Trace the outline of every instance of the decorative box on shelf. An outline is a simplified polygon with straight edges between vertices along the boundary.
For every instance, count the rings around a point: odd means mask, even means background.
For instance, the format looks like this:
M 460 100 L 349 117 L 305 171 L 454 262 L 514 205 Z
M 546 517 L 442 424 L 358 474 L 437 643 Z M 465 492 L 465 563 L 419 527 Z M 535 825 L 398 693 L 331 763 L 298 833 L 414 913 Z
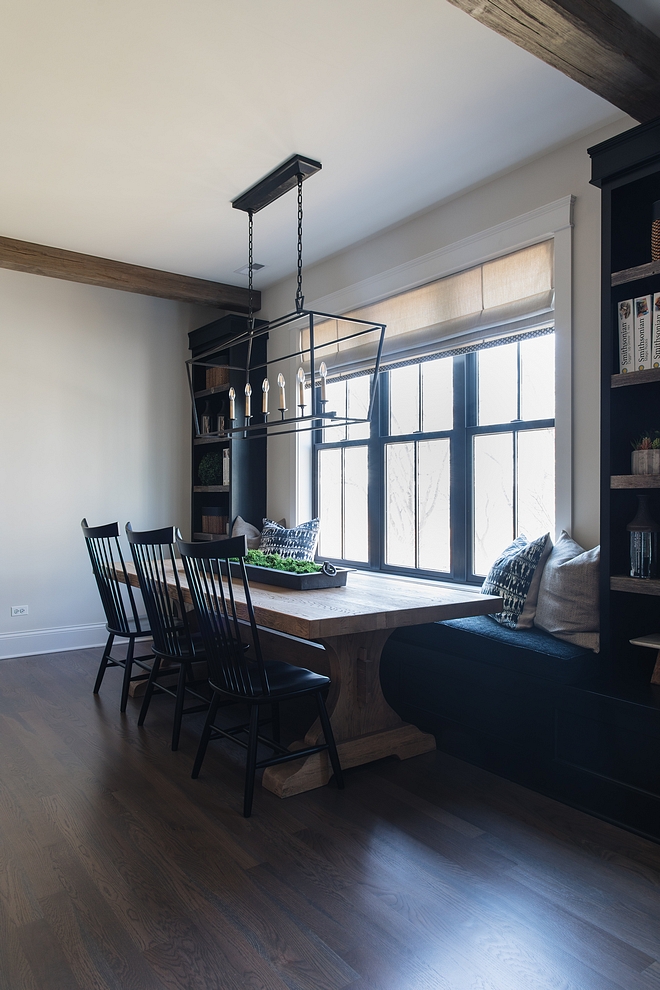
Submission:
M 202 532 L 206 534 L 221 535 L 226 535 L 229 520 L 225 510 L 215 506 L 204 506 L 202 509 L 201 519 L 202 525 Z
M 217 366 L 215 367 L 207 367 L 205 377 L 206 389 L 210 389 L 229 384 L 229 366 Z

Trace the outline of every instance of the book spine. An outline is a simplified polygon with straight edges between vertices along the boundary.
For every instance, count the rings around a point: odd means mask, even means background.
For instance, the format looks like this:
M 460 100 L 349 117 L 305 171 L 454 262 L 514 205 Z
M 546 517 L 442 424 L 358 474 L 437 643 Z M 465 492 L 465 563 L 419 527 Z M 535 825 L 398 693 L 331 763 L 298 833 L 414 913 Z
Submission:
M 651 340 L 652 306 L 653 298 L 650 294 L 635 298 L 635 328 L 634 333 L 635 349 L 634 353 L 635 365 L 635 370 L 640 371 L 649 369 L 651 365 Z
M 651 367 L 656 368 L 660 368 L 660 293 L 654 293 L 653 317 L 652 340 L 651 355 Z
M 230 453 L 228 448 L 223 448 L 222 469 L 222 482 L 223 486 L 230 486 Z
M 634 351 L 634 332 L 633 299 L 618 302 L 618 311 L 619 349 L 619 371 L 622 375 L 635 370 Z

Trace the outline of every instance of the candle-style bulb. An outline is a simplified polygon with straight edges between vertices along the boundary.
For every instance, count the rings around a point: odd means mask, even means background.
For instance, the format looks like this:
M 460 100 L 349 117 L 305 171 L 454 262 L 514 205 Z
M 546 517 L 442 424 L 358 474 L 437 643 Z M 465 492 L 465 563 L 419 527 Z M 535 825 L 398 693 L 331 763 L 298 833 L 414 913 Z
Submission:
M 229 402 L 229 418 L 232 422 L 236 418 L 235 413 L 235 403 L 236 393 L 233 385 L 229 390 L 228 394 Z
M 323 402 L 327 400 L 326 386 L 327 384 L 326 380 L 327 378 L 327 367 L 324 361 L 322 361 L 319 367 L 319 373 L 321 380 L 321 401 Z
M 262 413 L 268 414 L 268 395 L 270 386 L 269 383 L 268 378 L 264 378 L 262 385 Z
M 251 401 L 252 389 L 249 381 L 245 386 L 245 417 L 250 419 L 251 415 Z
M 299 397 L 298 404 L 303 410 L 305 405 L 305 397 L 304 393 L 305 389 L 305 374 L 304 370 L 301 365 L 298 370 L 297 374 Z
M 279 410 L 283 412 L 286 410 L 285 391 L 285 377 L 281 372 L 278 376 L 277 381 L 279 389 Z

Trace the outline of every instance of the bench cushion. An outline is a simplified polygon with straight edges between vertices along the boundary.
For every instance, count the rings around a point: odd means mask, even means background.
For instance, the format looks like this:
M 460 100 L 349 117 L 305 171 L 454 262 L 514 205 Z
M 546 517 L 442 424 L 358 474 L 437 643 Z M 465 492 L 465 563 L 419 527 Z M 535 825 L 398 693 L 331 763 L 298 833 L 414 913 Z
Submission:
M 512 630 L 501 626 L 488 616 L 477 616 L 397 629 L 391 638 L 394 642 L 422 647 L 428 650 L 468 658 L 532 676 L 547 678 L 564 683 L 573 683 L 598 671 L 598 658 L 593 651 L 558 639 L 539 629 Z

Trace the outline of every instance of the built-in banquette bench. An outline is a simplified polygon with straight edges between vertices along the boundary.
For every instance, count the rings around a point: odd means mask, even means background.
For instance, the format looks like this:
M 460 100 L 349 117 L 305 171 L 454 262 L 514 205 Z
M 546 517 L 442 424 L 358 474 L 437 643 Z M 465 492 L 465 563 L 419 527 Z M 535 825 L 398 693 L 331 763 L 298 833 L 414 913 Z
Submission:
M 604 670 L 599 654 L 556 638 L 540 629 L 510 630 L 484 616 L 398 629 L 386 644 L 381 663 L 381 677 L 386 698 L 401 717 L 436 735 L 439 749 L 615 823 L 660 840 L 660 708 L 648 689 L 631 688 L 628 697 Z

